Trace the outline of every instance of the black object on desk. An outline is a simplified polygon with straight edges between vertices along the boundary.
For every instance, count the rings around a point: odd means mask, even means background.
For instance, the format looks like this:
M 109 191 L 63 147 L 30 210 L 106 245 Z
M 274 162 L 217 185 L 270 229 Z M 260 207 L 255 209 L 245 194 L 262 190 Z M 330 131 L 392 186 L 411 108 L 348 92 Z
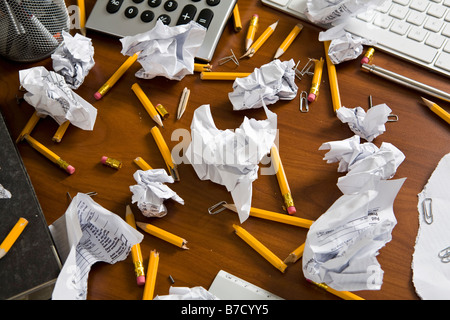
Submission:
M 27 226 L 8 252 L 0 261 L 0 299 L 50 299 L 54 285 L 61 269 L 61 264 L 44 216 L 29 177 L 19 153 L 10 136 L 3 118 L 0 113 L 0 184 L 12 194 L 11 198 L 0 198 L 0 243 L 4 239 L 21 216 L 29 221 Z

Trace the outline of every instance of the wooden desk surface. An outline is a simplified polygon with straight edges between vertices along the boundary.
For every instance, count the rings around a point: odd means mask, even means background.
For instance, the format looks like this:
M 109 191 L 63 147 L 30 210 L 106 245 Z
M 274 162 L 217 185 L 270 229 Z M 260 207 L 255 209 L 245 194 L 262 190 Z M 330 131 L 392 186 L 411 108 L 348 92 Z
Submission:
M 265 119 L 263 110 L 233 111 L 227 95 L 232 91 L 232 81 L 202 81 L 198 73 L 187 76 L 181 81 L 172 81 L 162 78 L 142 80 L 133 75 L 141 66 L 135 63 L 103 99 L 96 101 L 92 96 L 124 61 L 119 40 L 102 34 L 87 31 L 95 48 L 95 64 L 77 93 L 98 109 L 98 117 L 93 131 L 86 131 L 70 126 L 60 144 L 51 141 L 58 125 L 49 117 L 41 119 L 31 135 L 77 168 L 72 176 L 54 165 L 24 142 L 18 146 L 49 225 L 66 212 L 69 203 L 68 192 L 73 196 L 78 192 L 97 192 L 94 200 L 107 209 L 124 218 L 126 205 L 131 203 L 130 186 L 135 184 L 133 174 L 138 168 L 132 161 L 139 155 L 155 168 L 165 168 L 165 164 L 149 130 L 155 125 L 131 90 L 132 83 L 138 82 L 154 104 L 162 103 L 170 113 L 161 131 L 170 149 L 181 142 L 170 138 L 175 129 L 189 130 L 194 110 L 204 104 L 210 104 L 212 115 L 219 129 L 234 129 L 240 125 L 244 117 Z M 141 244 L 146 267 L 151 248 L 161 252 L 155 294 L 166 295 L 170 287 L 169 274 L 175 281 L 175 286 L 202 286 L 208 289 L 216 274 L 222 269 L 286 299 L 338 299 L 332 295 L 310 284 L 304 279 L 300 261 L 289 266 L 283 275 L 234 234 L 232 223 L 238 223 L 237 215 L 228 210 L 211 216 L 206 209 L 222 200 L 231 202 L 231 196 L 223 186 L 207 181 L 200 181 L 190 164 L 179 164 L 181 181 L 168 185 L 185 200 L 185 205 L 166 200 L 168 214 L 162 218 L 146 218 L 132 205 L 137 221 L 150 222 L 187 239 L 189 250 L 182 250 L 147 234 Z M 418 227 L 417 195 L 423 188 L 440 159 L 449 152 L 450 138 L 449 126 L 424 106 L 418 93 L 363 72 L 357 59 L 337 66 L 342 106 L 367 108 L 368 96 L 372 95 L 374 104 L 386 103 L 399 118 L 398 122 L 386 123 L 386 132 L 372 141 L 379 147 L 383 141 L 392 143 L 406 155 L 394 178 L 407 178 L 394 203 L 394 211 L 398 222 L 392 233 L 392 241 L 380 250 L 378 259 L 384 272 L 382 290 L 356 292 L 365 299 L 417 299 L 412 280 L 411 264 Z M 278 116 L 280 154 L 297 209 L 297 216 L 315 220 L 342 195 L 335 183 L 342 174 L 337 172 L 337 164 L 328 164 L 323 159 L 325 152 L 317 150 L 322 143 L 351 137 L 353 133 L 335 115 L 332 108 L 327 73 L 325 68 L 318 101 L 311 103 L 309 113 L 299 113 L 299 98 L 269 106 Z M 237 34 L 230 19 L 212 62 L 215 71 L 250 72 L 271 60 L 280 43 L 298 21 L 262 5 L 259 1 L 239 0 L 243 30 Z M 127 260 L 113 265 L 96 263 L 89 274 L 88 299 L 142 299 L 143 288 L 137 287 L 130 254 Z M 34 63 L 14 63 L 0 59 L 0 106 L 14 141 L 34 111 L 26 102 L 16 104 L 16 95 L 20 96 L 18 70 L 42 65 L 52 71 L 51 58 Z M 249 217 L 243 226 L 282 259 L 306 240 L 307 230 Z M 248 23 L 254 12 L 260 16 L 260 31 L 278 19 L 279 23 L 274 34 L 254 57 L 242 61 L 237 68 L 232 62 L 218 67 L 218 59 L 230 55 L 230 48 L 239 55 L 244 53 L 244 41 Z M 374 60 L 376 64 L 449 92 L 448 79 L 424 70 L 377 51 Z M 319 29 L 303 21 L 304 30 L 281 59 L 306 62 L 309 58 L 324 57 L 323 44 L 317 41 Z M 281 212 L 283 203 L 275 176 L 260 175 L 253 185 L 252 206 Z M 176 110 L 183 87 L 192 89 L 187 109 L 181 120 L 176 121 Z M 124 166 L 118 171 L 102 165 L 99 161 L 103 155 L 122 160 Z M 296 82 L 300 90 L 310 91 L 311 77 Z M 87 14 L 92 8 L 94 1 L 86 1 Z M 445 109 L 450 107 L 448 103 L 439 102 Z

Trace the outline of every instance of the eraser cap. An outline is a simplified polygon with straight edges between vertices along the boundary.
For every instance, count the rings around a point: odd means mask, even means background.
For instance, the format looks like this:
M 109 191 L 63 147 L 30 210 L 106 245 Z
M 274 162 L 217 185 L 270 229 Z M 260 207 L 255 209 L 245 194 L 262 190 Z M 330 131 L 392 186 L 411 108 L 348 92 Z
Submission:
M 311 93 L 307 96 L 309 97 L 307 98 L 309 102 L 311 102 L 315 101 L 316 97 L 316 95 Z
M 94 97 L 96 100 L 100 100 L 102 97 L 102 95 L 98 92 L 97 91 L 94 95 Z
M 73 166 L 69 165 L 66 169 L 67 172 L 71 174 L 73 174 L 75 172 L 75 168 Z
M 289 206 L 287 210 L 288 214 L 292 215 L 296 213 L 296 208 L 292 206 L 290 208 Z
M 145 276 L 141 275 L 143 276 L 138 276 L 137 279 L 137 283 L 139 286 L 144 285 L 146 281 L 145 280 Z
M 361 60 L 361 64 L 365 64 L 369 63 L 369 58 L 367 57 L 363 57 Z
M 105 164 L 108 158 L 107 156 L 103 156 L 101 159 L 101 161 L 104 165 Z

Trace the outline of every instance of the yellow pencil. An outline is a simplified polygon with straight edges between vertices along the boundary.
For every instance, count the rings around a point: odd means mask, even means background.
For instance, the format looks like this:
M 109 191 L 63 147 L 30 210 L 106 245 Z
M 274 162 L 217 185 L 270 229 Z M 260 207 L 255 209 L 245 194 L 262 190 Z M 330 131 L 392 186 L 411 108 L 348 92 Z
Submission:
M 301 245 L 289 254 L 287 258 L 283 261 L 286 263 L 294 263 L 299 259 L 302 257 L 304 251 L 305 243 L 304 243 Z
M 139 53 L 135 53 L 134 55 L 127 58 L 127 59 L 116 71 L 106 82 L 94 95 L 95 99 L 100 100 L 115 84 L 122 76 L 131 66 L 137 60 Z
M 272 252 L 259 241 L 255 238 L 247 231 L 243 228 L 233 223 L 233 228 L 235 229 L 235 233 L 256 251 L 274 266 L 279 270 L 284 273 L 284 272 L 287 267 L 287 265 Z
M 16 140 L 16 143 L 18 143 L 22 141 L 24 137 L 25 134 L 31 134 L 32 131 L 40 119 L 40 116 L 38 116 L 37 111 L 34 111 L 34 112 L 24 127 Z
M 194 63 L 194 72 L 208 72 L 212 70 L 212 65 L 208 64 Z
M 285 214 L 273 212 L 261 209 L 250 207 L 250 216 L 254 217 L 273 221 L 291 225 L 309 229 L 314 221 L 312 220 L 305 219 L 294 216 L 290 216 Z M 232 211 L 237 212 L 236 206 L 233 204 L 224 204 L 223 206 Z
M 143 300 L 151 300 L 153 299 L 156 280 L 157 273 L 159 262 L 159 253 L 155 250 L 151 250 L 150 253 L 148 268 L 147 273 L 147 280 L 145 284 L 143 296 Z
M 238 32 L 242 30 L 242 26 L 239 9 L 238 10 L 238 5 L 237 2 L 233 10 L 234 31 Z
M 133 263 L 138 285 L 142 285 L 146 283 L 142 255 L 140 245 L 139 243 L 138 243 L 133 246 L 132 245 L 131 251 Z M 134 215 L 129 205 L 127 205 L 126 208 L 126 215 L 125 217 L 128 224 L 135 229 L 136 229 L 136 224 Z
M 64 122 L 63 122 L 58 128 L 52 139 L 55 142 L 61 142 L 62 138 L 64 135 L 70 124 L 70 121 L 68 120 Z
M 331 92 L 332 99 L 333 109 L 336 112 L 341 106 L 340 94 L 339 91 L 337 75 L 335 66 L 331 61 L 328 54 L 330 42 L 332 41 L 324 41 L 324 45 L 326 61 L 329 80 L 329 84 Z
M 249 26 L 246 37 L 246 45 L 245 47 L 246 51 L 249 49 L 252 44 L 254 40 L 255 35 L 258 28 L 258 26 L 259 16 L 256 14 L 254 14 L 251 19 L 249 25 Z
M 168 147 L 158 127 L 154 126 L 151 130 L 152 135 L 160 151 L 167 166 L 168 170 L 168 171 L 175 181 L 180 181 L 177 166 L 174 162 L 172 156 Z
M 183 249 L 189 249 L 186 245 L 187 241 L 184 239 L 180 237 L 162 229 L 148 223 L 136 222 L 137 226 L 146 232 L 152 235 L 172 244 Z
M 448 123 L 450 124 L 450 114 L 442 108 L 435 103 L 422 97 L 422 99 L 427 107 L 437 115 Z
M 249 76 L 252 73 L 236 72 L 202 72 L 199 77 L 203 80 L 235 80 L 236 78 L 240 78 Z
M 28 222 L 26 219 L 21 217 L 5 238 L 0 245 L 0 260 L 7 253 L 23 231 L 26 226 L 27 226 Z
M 273 166 L 276 171 L 276 175 L 281 192 L 288 214 L 292 215 L 296 213 L 296 210 L 290 190 L 289 186 L 279 154 L 277 147 L 274 144 L 271 149 L 271 158 L 273 162 Z
M 152 168 L 145 160 L 140 157 L 138 157 L 134 159 L 134 162 L 143 170 L 151 170 Z
M 32 147 L 43 155 L 61 168 L 63 169 L 70 174 L 72 174 L 75 172 L 75 168 L 65 161 L 60 157 L 50 150 L 28 134 L 24 134 L 24 138 Z
M 289 34 L 285 39 L 277 50 L 274 59 L 278 59 L 282 54 L 284 54 L 295 39 L 302 30 L 304 25 L 300 24 L 296 24 Z
M 323 283 L 317 283 L 311 280 L 307 279 L 306 280 L 329 292 L 345 300 L 366 300 L 348 291 L 339 291 L 334 289 Z
M 250 47 L 244 55 L 240 57 L 240 59 L 244 57 L 252 57 L 267 40 L 273 33 L 277 27 L 278 21 L 267 27 L 267 28 L 263 33 Z
M 80 28 L 81 34 L 84 36 L 86 36 L 85 17 L 85 4 L 84 0 L 77 0 L 79 10 Z
M 316 100 L 319 94 L 319 90 L 322 77 L 324 60 L 322 59 L 324 58 L 320 58 L 320 60 L 315 60 L 315 64 L 314 73 L 310 90 L 308 97 L 308 102 L 312 102 Z
M 163 126 L 162 120 L 161 117 L 154 106 L 151 102 L 138 83 L 134 83 L 131 88 L 132 90 L 136 95 L 144 107 L 147 112 L 150 116 L 158 125 Z

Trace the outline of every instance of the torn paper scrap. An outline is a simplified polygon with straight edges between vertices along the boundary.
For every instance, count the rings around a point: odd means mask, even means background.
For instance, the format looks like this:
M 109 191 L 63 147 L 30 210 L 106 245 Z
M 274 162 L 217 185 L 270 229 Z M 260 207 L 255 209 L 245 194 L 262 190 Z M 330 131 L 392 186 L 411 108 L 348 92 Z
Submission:
M 12 197 L 12 194 L 5 188 L 0 184 L 0 199 L 8 199 Z
M 419 228 L 416 241 L 412 264 L 413 276 L 413 284 L 418 295 L 421 299 L 428 300 L 450 300 L 450 236 L 449 232 L 450 228 L 450 154 L 447 154 L 441 159 L 424 188 L 418 195 Z
M 46 70 L 44 67 L 35 67 L 19 71 L 20 84 L 27 91 L 24 96 L 25 100 L 36 109 L 37 114 L 42 117 L 49 116 L 53 118 L 59 125 L 69 120 L 71 124 L 84 130 L 93 130 L 98 110 L 73 91 L 66 83 L 64 77 L 55 72 Z
M 171 27 L 166 25 L 158 19 L 154 28 L 146 32 L 132 36 L 128 36 L 120 39 L 123 48 L 121 54 L 131 56 L 140 51 L 137 61 L 141 64 L 142 68 L 135 74 L 137 78 L 151 79 L 158 76 L 162 76 L 172 80 L 180 80 L 186 75 L 194 73 L 194 59 L 204 40 L 206 33 L 206 28 L 193 21 L 186 24 Z
M 336 112 L 337 117 L 344 123 L 347 123 L 352 132 L 370 142 L 378 136 L 386 131 L 385 125 L 392 110 L 385 104 L 380 104 L 368 109 L 367 114 L 364 109 L 360 107 L 352 108 L 341 107 Z
M 55 51 L 51 56 L 54 71 L 63 76 L 68 86 L 72 89 L 78 89 L 84 81 L 85 78 L 95 63 L 93 58 L 94 54 L 94 48 L 91 39 L 84 36 L 78 33 L 72 36 L 67 31 L 62 31 L 63 42 Z
M 132 203 L 137 203 L 138 208 L 139 208 L 144 216 L 151 217 L 164 217 L 167 213 L 167 209 L 164 204 L 164 200 L 171 199 L 181 204 L 184 204 L 184 200 L 180 197 L 175 192 L 165 185 L 165 183 L 174 183 L 173 177 L 168 175 L 164 169 L 152 169 L 148 170 L 137 170 L 133 176 L 137 183 L 136 185 L 130 186 L 130 190 L 133 194 L 132 199 Z
M 200 286 L 190 288 L 188 287 L 176 287 L 170 286 L 168 295 L 161 295 L 163 296 L 157 295 L 153 300 L 220 300 L 216 296 L 211 293 L 204 288 Z
M 392 239 L 391 233 L 397 222 L 393 210 L 393 203 L 396 196 L 404 182 L 406 178 L 394 180 L 380 180 L 375 189 L 366 191 L 356 194 L 343 195 L 323 214 L 312 224 L 308 232 L 303 255 L 303 270 L 305 278 L 320 283 L 324 283 L 337 291 L 377 290 L 381 288 L 384 273 L 376 258 L 379 250 Z
M 267 119 L 263 120 L 250 119 L 246 117 L 240 127 L 235 130 L 220 130 L 216 127 L 212 117 L 209 105 L 203 105 L 195 110 L 191 126 L 191 142 L 186 151 L 186 158 L 192 165 L 198 176 L 202 180 L 209 180 L 225 186 L 233 198 L 241 223 L 247 219 L 250 211 L 252 195 L 252 182 L 257 179 L 258 166 L 263 157 L 269 153 L 277 133 L 277 115 L 264 106 Z
M 111 264 L 121 261 L 127 258 L 132 246 L 142 241 L 144 236 L 117 215 L 107 210 L 92 200 L 90 196 L 79 192 L 73 199 L 64 215 L 49 227 L 64 265 L 57 279 L 52 296 L 52 300 L 85 300 L 87 293 L 88 275 L 92 265 L 98 262 L 105 262 Z
M 249 76 L 242 78 L 237 78 L 233 84 L 233 92 L 229 93 L 229 99 L 233 106 L 233 110 L 241 110 L 259 108 L 263 106 L 263 104 L 268 105 L 276 103 L 279 100 L 291 100 L 295 98 L 298 88 L 295 82 L 295 73 L 294 69 L 295 64 L 293 60 L 281 62 L 277 59 L 256 69 Z

